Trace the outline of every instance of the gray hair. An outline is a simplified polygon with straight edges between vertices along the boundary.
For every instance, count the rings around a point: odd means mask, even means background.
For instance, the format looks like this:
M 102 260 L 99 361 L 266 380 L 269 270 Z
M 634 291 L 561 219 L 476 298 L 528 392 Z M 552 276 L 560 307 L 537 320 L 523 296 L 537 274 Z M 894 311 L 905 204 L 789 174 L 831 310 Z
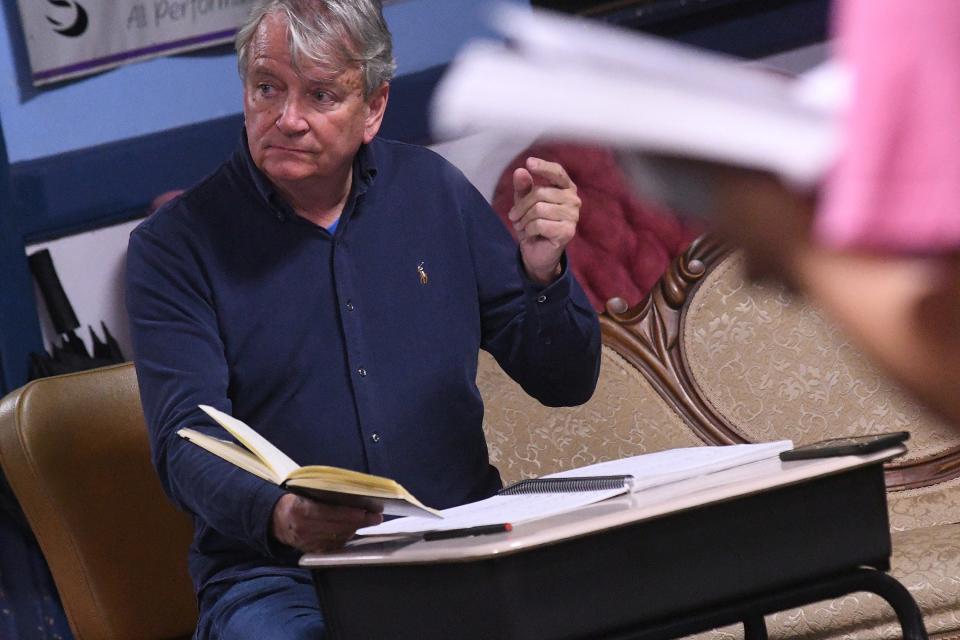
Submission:
M 357 66 L 361 69 L 364 79 L 364 98 L 369 97 L 377 88 L 390 81 L 396 68 L 392 53 L 392 38 L 382 14 L 382 2 L 378 0 L 256 0 L 248 17 L 237 33 L 235 42 L 240 76 L 245 79 L 249 60 L 249 47 L 262 19 L 271 14 L 284 19 L 288 26 L 288 35 L 291 57 L 296 66 L 303 59 L 338 72 Z

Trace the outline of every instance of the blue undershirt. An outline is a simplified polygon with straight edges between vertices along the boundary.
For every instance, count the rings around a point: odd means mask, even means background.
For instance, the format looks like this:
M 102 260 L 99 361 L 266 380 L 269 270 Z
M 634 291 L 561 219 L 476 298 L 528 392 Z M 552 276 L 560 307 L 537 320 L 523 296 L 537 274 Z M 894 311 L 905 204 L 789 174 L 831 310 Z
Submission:
M 177 437 L 177 430 L 187 426 L 223 438 L 225 434 L 196 408 L 208 403 L 247 422 L 301 465 L 324 463 L 394 478 L 427 505 L 443 508 L 486 497 L 501 487 L 498 471 L 489 464 L 482 428 L 483 405 L 475 383 L 478 349 L 487 349 L 525 390 L 549 406 L 586 402 L 595 387 L 599 366 L 600 339 L 596 315 L 569 270 L 545 289 L 526 279 L 513 241 L 484 199 L 453 166 L 424 148 L 376 139 L 357 153 L 350 195 L 339 220 L 327 230 L 296 215 L 252 162 L 244 140 L 233 157 L 211 176 L 148 218 L 131 234 L 127 266 L 127 300 L 136 364 L 155 465 L 168 495 L 195 518 L 195 536 L 188 561 L 196 588 L 257 574 L 295 572 L 298 554 L 270 536 L 271 510 L 284 491 Z

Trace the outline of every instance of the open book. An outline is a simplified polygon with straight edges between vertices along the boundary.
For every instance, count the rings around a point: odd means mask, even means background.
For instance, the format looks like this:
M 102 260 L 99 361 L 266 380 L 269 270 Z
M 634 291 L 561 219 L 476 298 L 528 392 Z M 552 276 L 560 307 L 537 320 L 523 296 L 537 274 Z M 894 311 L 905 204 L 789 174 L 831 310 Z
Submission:
M 386 515 L 417 516 L 433 519 L 441 517 L 439 512 L 424 505 L 398 483 L 387 478 L 330 466 L 300 466 L 248 425 L 237 419 L 210 406 L 200 404 L 200 408 L 240 442 L 243 446 L 187 428 L 179 430 L 177 434 L 206 450 L 263 479 L 279 485 L 291 492 L 327 502 L 365 508 L 376 511 L 382 510 Z
M 469 44 L 456 58 L 433 96 L 433 126 L 440 137 L 488 129 L 602 143 L 642 158 L 684 158 L 773 172 L 791 186 L 810 188 L 821 179 L 834 160 L 838 144 L 836 114 L 846 100 L 846 79 L 836 65 L 797 79 L 747 65 L 743 61 L 652 36 L 566 16 L 505 5 L 494 14 L 495 26 L 508 38 L 508 44 L 480 41 Z M 642 192 L 655 181 L 674 178 L 678 167 L 657 162 L 624 167 Z

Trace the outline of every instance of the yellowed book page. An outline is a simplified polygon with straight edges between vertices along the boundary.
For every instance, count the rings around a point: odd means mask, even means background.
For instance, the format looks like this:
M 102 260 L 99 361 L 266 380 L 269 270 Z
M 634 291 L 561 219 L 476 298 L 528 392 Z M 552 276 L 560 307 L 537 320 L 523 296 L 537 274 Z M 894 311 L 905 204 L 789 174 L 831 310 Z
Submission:
M 190 441 L 204 449 L 265 480 L 279 484 L 283 480 L 275 476 L 271 469 L 264 464 L 259 458 L 249 451 L 232 442 L 220 439 L 188 428 L 178 430 L 178 435 Z
M 199 405 L 199 407 L 238 440 L 251 452 L 259 458 L 266 466 L 272 470 L 279 483 L 300 467 L 299 465 L 248 425 L 237 419 L 208 405 Z
M 198 406 L 239 441 L 248 451 L 237 445 L 194 431 L 197 435 L 202 436 L 210 451 L 263 478 L 283 486 L 299 487 L 324 493 L 324 499 L 337 500 L 333 494 L 365 496 L 383 503 L 387 514 L 410 515 L 407 507 L 398 512 L 387 508 L 387 503 L 413 505 L 414 511 L 436 516 L 438 512 L 425 506 L 396 482 L 387 478 L 350 470 L 320 465 L 301 467 L 248 425 L 237 419 L 208 405 Z
M 442 517 L 439 511 L 426 506 L 397 483 L 393 482 L 394 490 L 369 485 L 361 486 L 351 483 L 340 483 L 314 477 L 294 477 L 286 481 L 283 486 L 297 493 L 305 493 L 313 498 L 334 503 L 373 509 L 372 505 L 380 505 L 385 514 L 392 515 L 408 516 L 412 515 L 435 518 Z M 355 496 L 345 500 L 344 496 Z
M 337 468 L 325 467 L 314 467 L 335 472 L 328 475 L 312 475 L 299 472 L 310 467 L 303 467 L 286 480 L 286 486 L 297 486 L 329 491 L 383 498 L 400 499 L 430 511 L 434 511 L 424 505 L 403 487 L 394 481 L 384 478 Z M 364 478 L 372 478 L 376 482 L 363 482 L 356 478 L 351 478 L 345 482 L 344 478 L 337 478 L 341 473 L 345 476 L 360 476 Z
M 336 467 L 317 465 L 311 465 L 297 468 L 287 476 L 287 480 L 312 480 L 323 483 L 325 487 L 347 490 L 351 489 L 362 492 L 377 491 L 379 495 L 396 497 L 406 493 L 402 486 L 393 480 L 384 477 Z

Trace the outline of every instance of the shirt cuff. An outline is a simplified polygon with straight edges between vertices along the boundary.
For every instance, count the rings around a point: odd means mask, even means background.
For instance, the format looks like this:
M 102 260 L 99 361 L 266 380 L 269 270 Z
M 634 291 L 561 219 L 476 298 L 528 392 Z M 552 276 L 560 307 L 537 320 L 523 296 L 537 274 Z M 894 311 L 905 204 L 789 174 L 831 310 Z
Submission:
M 259 552 L 271 558 L 278 559 L 287 559 L 291 552 L 291 548 L 277 541 L 272 534 L 272 520 L 274 508 L 282 496 L 286 493 L 283 488 L 265 481 L 252 496 L 249 502 L 247 517 L 251 527 L 252 539 L 256 545 Z
M 569 270 L 566 252 L 561 257 L 561 273 L 554 281 L 547 285 L 541 285 L 530 278 L 523 264 L 522 257 L 518 249 L 517 256 L 517 263 L 523 286 L 525 295 L 530 302 L 543 312 L 548 313 L 560 310 L 570 295 L 571 281 L 572 277 Z
M 528 307 L 534 310 L 537 316 L 541 321 L 541 327 L 549 325 L 555 322 L 562 322 L 562 311 L 568 303 L 572 303 L 583 311 L 591 313 L 595 313 L 586 296 L 576 281 L 569 266 L 566 252 L 561 257 L 561 274 L 551 283 L 547 285 L 541 285 L 529 278 L 523 265 L 522 257 L 518 249 L 517 256 L 517 263 Z

